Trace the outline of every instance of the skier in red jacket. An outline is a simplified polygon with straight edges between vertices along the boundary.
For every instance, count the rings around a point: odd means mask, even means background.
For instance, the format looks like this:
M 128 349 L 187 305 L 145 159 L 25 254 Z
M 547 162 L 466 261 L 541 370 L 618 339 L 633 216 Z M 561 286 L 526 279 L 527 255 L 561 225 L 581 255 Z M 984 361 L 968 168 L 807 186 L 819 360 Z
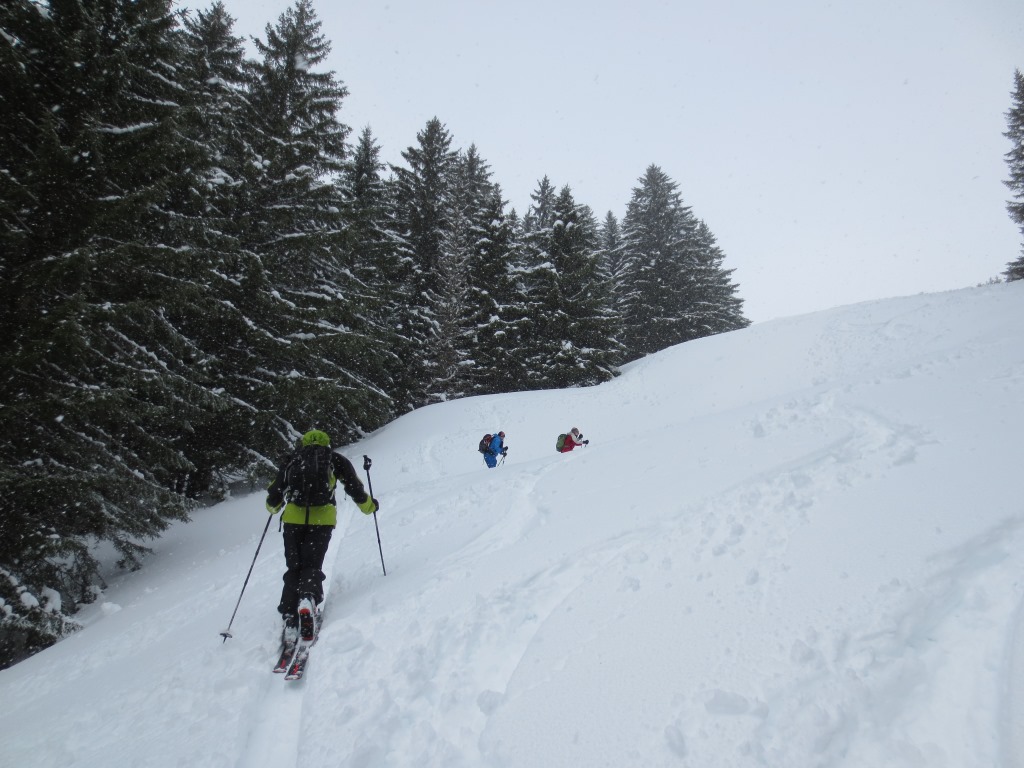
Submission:
M 578 428 L 574 427 L 566 435 L 562 448 L 560 450 L 561 453 L 566 453 L 571 451 L 576 447 L 582 445 L 588 445 L 590 441 L 584 439 Z

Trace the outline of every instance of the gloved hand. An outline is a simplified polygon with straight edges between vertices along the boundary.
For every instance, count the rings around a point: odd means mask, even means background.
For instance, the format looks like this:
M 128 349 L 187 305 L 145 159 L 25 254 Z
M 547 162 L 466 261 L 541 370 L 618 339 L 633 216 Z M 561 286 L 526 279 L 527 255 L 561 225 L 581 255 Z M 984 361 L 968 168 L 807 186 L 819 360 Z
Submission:
M 585 445 L 589 445 L 589 439 L 585 440 L 583 440 L 583 444 Z
M 269 514 L 273 515 L 279 513 L 284 506 L 284 503 L 279 504 L 276 506 L 272 505 L 269 500 L 264 503 Z
M 507 456 L 508 448 L 509 447 L 503 447 L 501 453 L 502 457 Z
M 365 514 L 369 515 L 379 510 L 379 502 L 368 494 L 366 499 L 363 503 L 357 504 L 358 508 Z

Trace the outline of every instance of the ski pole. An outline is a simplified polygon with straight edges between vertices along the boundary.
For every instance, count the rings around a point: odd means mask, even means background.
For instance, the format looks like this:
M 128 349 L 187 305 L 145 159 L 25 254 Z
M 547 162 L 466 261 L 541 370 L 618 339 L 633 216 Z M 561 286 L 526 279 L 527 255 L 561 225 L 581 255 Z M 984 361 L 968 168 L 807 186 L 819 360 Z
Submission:
M 246 587 L 252 572 L 261 547 L 269 528 L 270 522 L 273 516 L 268 514 L 267 522 L 257 548 L 251 565 L 248 572 L 227 629 L 219 634 L 225 639 L 221 642 L 226 642 L 227 639 L 232 637 L 230 629 L 236 614 Z
M 371 459 L 366 455 L 364 455 L 363 467 L 366 472 L 369 496 L 373 499 L 372 484 L 369 471 L 372 464 Z M 376 509 L 373 514 L 381 560 L 383 573 L 386 577 L 386 569 L 383 556 L 378 523 L 377 522 Z

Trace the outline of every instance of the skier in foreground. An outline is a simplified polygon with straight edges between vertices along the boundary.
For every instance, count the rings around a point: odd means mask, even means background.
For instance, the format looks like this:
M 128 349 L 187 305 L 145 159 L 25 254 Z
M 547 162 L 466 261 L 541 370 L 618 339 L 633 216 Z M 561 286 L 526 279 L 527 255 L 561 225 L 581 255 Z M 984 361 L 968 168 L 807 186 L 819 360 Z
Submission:
M 286 570 L 283 576 L 284 583 L 278 608 L 284 623 L 282 638 L 283 653 L 289 648 L 294 649 L 298 642 L 310 643 L 314 640 L 318 622 L 319 605 L 323 600 L 323 563 L 337 519 L 335 487 L 339 479 L 346 493 L 366 516 L 379 510 L 379 503 L 366 492 L 350 461 L 330 448 L 330 437 L 322 430 L 312 430 L 303 435 L 300 448 L 283 461 L 267 493 L 266 508 L 271 515 L 284 510 L 282 517 Z

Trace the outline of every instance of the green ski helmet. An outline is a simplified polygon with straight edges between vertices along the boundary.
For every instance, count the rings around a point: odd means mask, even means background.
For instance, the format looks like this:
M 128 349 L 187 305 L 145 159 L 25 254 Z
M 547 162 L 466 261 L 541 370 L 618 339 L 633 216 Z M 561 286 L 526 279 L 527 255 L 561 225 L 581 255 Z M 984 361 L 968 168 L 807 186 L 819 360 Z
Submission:
M 330 447 L 330 439 L 326 432 L 315 429 L 304 434 L 301 441 L 303 446 L 316 445 Z

